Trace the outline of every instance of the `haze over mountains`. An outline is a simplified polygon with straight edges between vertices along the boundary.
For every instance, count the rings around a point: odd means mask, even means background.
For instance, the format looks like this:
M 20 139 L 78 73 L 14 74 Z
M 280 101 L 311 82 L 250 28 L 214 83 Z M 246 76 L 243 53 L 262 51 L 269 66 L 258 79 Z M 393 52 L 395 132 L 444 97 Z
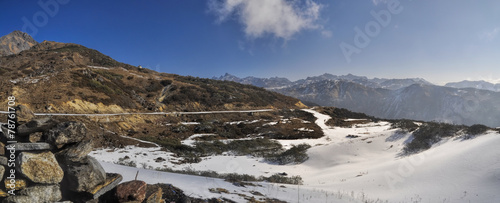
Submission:
M 481 124 L 495 127 L 500 126 L 500 93 L 493 90 L 500 85 L 495 85 L 483 81 L 473 82 L 450 83 L 445 86 L 438 86 L 420 78 L 398 79 L 382 79 L 378 78 L 370 79 L 366 77 L 351 75 L 338 76 L 329 74 L 298 80 L 293 82 L 285 78 L 258 78 L 252 77 L 240 78 L 227 74 L 213 79 L 228 80 L 258 86 L 290 96 L 297 98 L 306 103 L 312 103 L 324 106 L 332 106 L 346 108 L 353 111 L 361 112 L 383 118 L 394 119 L 412 119 L 430 121 L 439 121 L 466 125 Z
M 479 81 L 470 81 L 464 80 L 466 81 L 448 83 L 445 85 L 446 87 L 463 88 L 472 88 L 481 89 L 499 92 L 500 90 L 500 83 L 495 84 L 483 80 Z

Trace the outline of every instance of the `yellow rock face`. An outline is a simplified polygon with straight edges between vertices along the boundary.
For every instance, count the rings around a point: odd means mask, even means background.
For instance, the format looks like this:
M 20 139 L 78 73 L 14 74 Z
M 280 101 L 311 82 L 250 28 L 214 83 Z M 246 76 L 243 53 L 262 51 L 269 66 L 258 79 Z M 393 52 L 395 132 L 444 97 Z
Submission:
M 26 180 L 20 179 L 15 179 L 15 184 L 12 184 L 10 180 L 8 179 L 7 178 L 4 182 L 5 188 L 10 189 L 8 190 L 12 189 L 17 190 L 21 190 L 27 187 L 27 183 Z M 14 186 L 14 188 L 11 187 Z
M 46 184 L 52 184 L 59 183 L 63 180 L 64 173 L 60 166 L 55 158 L 54 154 L 50 152 L 46 152 L 38 154 L 30 153 L 26 152 L 22 152 L 20 155 L 21 163 L 17 166 L 19 171 L 27 178 L 33 182 L 37 183 Z
M 308 108 L 308 106 L 307 106 L 300 101 L 298 102 L 294 105 L 300 108 Z
M 99 103 L 95 104 L 87 101 L 83 101 L 79 99 L 74 99 L 76 100 L 66 102 L 64 105 L 68 107 L 72 110 L 76 112 L 89 113 L 121 113 L 125 112 L 120 106 L 116 105 L 110 105 L 108 106 L 101 103 Z

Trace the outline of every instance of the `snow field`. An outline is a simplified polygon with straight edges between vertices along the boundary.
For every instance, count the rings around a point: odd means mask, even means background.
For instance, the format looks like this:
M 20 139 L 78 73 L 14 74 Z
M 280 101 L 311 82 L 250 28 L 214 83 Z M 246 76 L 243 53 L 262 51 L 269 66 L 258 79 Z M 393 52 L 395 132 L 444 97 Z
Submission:
M 141 167 L 152 169 L 166 167 L 177 169 L 187 168 L 200 171 L 214 171 L 220 174 L 227 173 L 247 174 L 257 176 L 268 176 L 278 173 L 285 172 L 290 176 L 300 175 L 303 179 L 305 184 L 300 186 L 286 185 L 283 189 L 280 184 L 256 183 L 264 187 L 248 188 L 237 187 L 223 180 L 161 172 L 126 167 L 108 163 L 102 163 L 108 172 L 116 171 L 123 174 L 125 179 L 134 177 L 138 169 L 142 175 L 138 178 L 150 183 L 164 182 L 172 184 L 182 189 L 188 194 L 192 193 L 204 198 L 222 196 L 241 202 L 246 202 L 242 197 L 232 194 L 220 194 L 210 193 L 207 189 L 217 187 L 224 188 L 237 193 L 258 197 L 249 193 L 251 191 L 258 191 L 270 198 L 275 198 L 291 202 L 327 202 L 476 202 L 500 202 L 499 190 L 500 186 L 500 136 L 495 131 L 469 140 L 454 138 L 443 140 L 425 152 L 405 157 L 399 156 L 404 143 L 411 139 L 410 134 L 399 134 L 398 129 L 390 129 L 390 124 L 386 122 L 360 124 L 349 128 L 329 127 L 325 123 L 330 117 L 308 108 L 308 111 L 318 118 L 315 123 L 322 128 L 325 136 L 318 139 L 286 140 L 278 140 L 285 148 L 304 143 L 312 146 L 308 151 L 309 158 L 306 162 L 296 165 L 276 165 L 265 162 L 262 158 L 247 156 L 233 156 L 229 154 L 208 157 L 196 164 L 173 164 L 177 159 L 172 153 L 159 151 L 159 148 L 142 148 L 131 146 L 118 150 L 98 149 L 91 154 L 101 161 L 113 163 L 127 155 Z M 183 142 L 187 144 L 193 144 L 193 138 L 200 135 L 194 135 Z M 154 161 L 158 156 L 168 160 L 160 163 Z M 355 138 L 345 138 L 348 135 L 360 136 Z

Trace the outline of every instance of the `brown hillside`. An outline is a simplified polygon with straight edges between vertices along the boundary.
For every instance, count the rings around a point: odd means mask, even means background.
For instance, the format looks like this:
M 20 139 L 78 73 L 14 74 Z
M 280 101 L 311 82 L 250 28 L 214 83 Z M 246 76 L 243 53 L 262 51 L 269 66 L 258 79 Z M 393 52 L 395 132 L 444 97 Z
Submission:
M 121 63 L 95 50 L 74 44 L 45 41 L 17 54 L 0 57 L 0 110 L 7 111 L 7 96 L 15 95 L 17 104 L 25 105 L 35 113 L 69 113 L 92 114 L 97 113 L 152 112 L 267 109 L 293 109 L 305 107 L 299 100 L 276 93 L 267 91 L 265 89 L 233 82 L 221 81 L 162 73 Z M 67 120 L 78 121 L 86 124 L 96 143 L 95 147 L 104 146 L 118 147 L 131 144 L 138 144 L 138 142 L 119 135 L 126 135 L 138 138 L 159 139 L 165 142 L 177 142 L 188 137 L 189 133 L 197 130 L 201 126 L 185 126 L 181 123 L 194 121 L 206 123 L 210 132 L 215 131 L 232 136 L 239 136 L 244 133 L 262 133 L 271 130 L 276 131 L 275 136 L 289 137 L 306 136 L 294 130 L 292 124 L 280 124 L 277 129 L 259 128 L 244 130 L 245 126 L 240 126 L 235 130 L 223 122 L 243 120 L 252 120 L 256 118 L 278 121 L 284 113 L 280 111 L 259 113 L 248 115 L 243 113 L 190 116 L 137 115 L 117 116 L 91 116 L 79 117 L 59 116 L 54 118 L 61 121 Z M 314 124 L 303 124 L 309 128 L 315 130 Z M 308 136 L 319 136 L 317 131 Z
M 118 62 L 107 56 L 95 50 L 80 45 L 45 41 L 19 54 L 0 57 L 1 91 L 0 96 L 1 106 L 5 107 L 6 97 L 10 95 L 16 96 L 18 103 L 24 104 L 36 112 L 81 113 L 95 113 L 161 111 L 193 111 L 271 108 L 297 108 L 298 100 L 252 86 L 229 82 L 160 73 L 148 69 L 144 69 Z

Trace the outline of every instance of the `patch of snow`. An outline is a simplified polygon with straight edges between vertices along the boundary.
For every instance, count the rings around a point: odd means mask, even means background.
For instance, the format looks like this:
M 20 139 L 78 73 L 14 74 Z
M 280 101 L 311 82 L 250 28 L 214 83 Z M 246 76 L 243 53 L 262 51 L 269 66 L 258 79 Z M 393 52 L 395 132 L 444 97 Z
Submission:
M 198 125 L 201 123 L 199 122 L 180 122 L 180 124 L 185 125 Z
M 296 129 L 296 130 L 304 132 L 314 132 L 314 130 L 305 128 L 300 128 Z
M 134 140 L 140 142 L 144 143 L 151 144 L 155 145 L 156 147 L 160 147 L 157 143 L 146 141 L 131 137 L 120 135 L 120 137 L 121 137 Z
M 343 121 L 367 121 L 367 119 L 346 119 Z
M 256 120 L 248 121 L 250 120 L 246 120 L 244 121 L 238 121 L 226 122 L 223 124 L 235 125 L 242 124 L 240 123 L 247 124 L 251 124 L 256 123 L 262 121 L 260 120 Z
M 212 136 L 217 134 L 195 134 L 186 139 L 181 141 L 181 145 L 182 144 L 190 146 L 195 146 L 195 142 L 196 142 L 195 138 L 199 137 L 208 136 Z
M 221 179 L 196 176 L 172 173 L 141 169 L 113 164 L 105 162 L 100 162 L 106 172 L 119 172 L 123 177 L 123 182 L 133 180 L 138 172 L 137 178 L 144 181 L 149 184 L 163 183 L 170 184 L 183 190 L 185 194 L 191 197 L 202 198 L 206 199 L 211 198 L 226 198 L 239 203 L 244 203 L 249 202 L 239 195 L 240 194 L 250 197 L 254 197 L 258 200 L 263 196 L 254 195 L 256 191 L 269 198 L 274 198 L 289 202 L 317 202 L 332 201 L 337 203 L 360 202 L 356 201 L 357 197 L 351 197 L 349 192 L 331 192 L 317 189 L 305 186 L 301 186 L 282 184 L 278 184 L 263 182 L 254 182 L 255 186 L 238 187 L 237 185 L 227 182 Z M 222 193 L 220 194 L 210 192 L 209 188 L 222 188 L 228 190 L 231 194 Z
M 96 69 L 101 69 L 108 70 L 111 69 L 107 67 L 95 66 L 88 66 L 88 67 Z

